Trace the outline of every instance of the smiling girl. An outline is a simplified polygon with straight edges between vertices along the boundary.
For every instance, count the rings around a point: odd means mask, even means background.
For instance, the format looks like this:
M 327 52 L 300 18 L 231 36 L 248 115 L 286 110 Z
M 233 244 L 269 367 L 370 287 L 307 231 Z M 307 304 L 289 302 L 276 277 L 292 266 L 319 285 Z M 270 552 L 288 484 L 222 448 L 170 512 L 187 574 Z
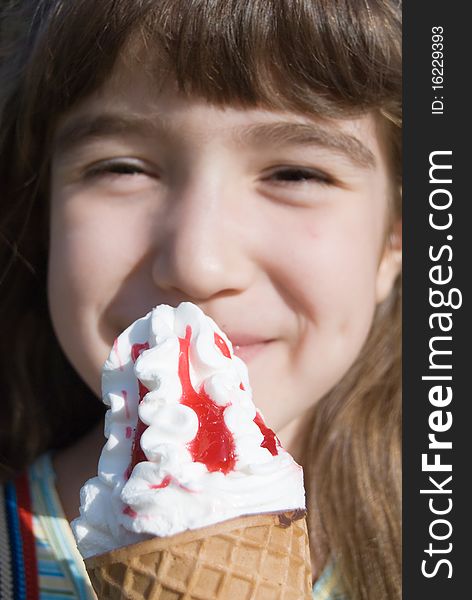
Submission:
M 2 24 L 0 211 L 1 337 L 0 378 L 3 406 L 0 447 L 6 504 L 0 511 L 12 543 L 1 564 L 16 599 L 23 581 L 31 597 L 49 598 L 53 585 L 40 565 L 57 563 L 62 594 L 87 598 L 91 593 L 65 521 L 78 516 L 80 485 L 94 474 L 104 439 L 100 387 L 100 371 L 116 336 L 155 305 L 192 301 L 215 320 L 233 342 L 236 354 L 247 362 L 256 404 L 283 444 L 305 468 L 315 598 L 386 599 L 400 598 L 400 141 L 400 6 L 392 0 L 315 0 L 77 0 L 73 1 L 11 2 Z M 54 543 L 42 518 L 46 513 L 58 523 L 62 544 Z M 11 531 L 17 508 L 22 545 Z

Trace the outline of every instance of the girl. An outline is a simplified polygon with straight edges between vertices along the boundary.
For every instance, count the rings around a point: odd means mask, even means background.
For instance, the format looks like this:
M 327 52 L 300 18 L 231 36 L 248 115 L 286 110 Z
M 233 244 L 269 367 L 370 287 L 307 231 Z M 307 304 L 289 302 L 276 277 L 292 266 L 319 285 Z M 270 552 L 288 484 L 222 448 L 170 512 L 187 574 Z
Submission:
M 0 527 L 10 543 L 1 553 L 1 597 L 92 597 L 66 522 L 78 515 L 79 488 L 95 472 L 103 438 L 103 408 L 100 401 L 100 369 L 116 335 L 159 303 L 195 302 L 223 328 L 248 366 L 256 404 L 285 446 L 305 468 L 315 598 L 387 599 L 400 598 L 400 75 L 400 5 L 394 0 L 93 0 L 38 0 L 9 2 L 2 18 L 1 83 L 1 335 L 0 374 L 3 408 L 0 446 L 3 486 Z

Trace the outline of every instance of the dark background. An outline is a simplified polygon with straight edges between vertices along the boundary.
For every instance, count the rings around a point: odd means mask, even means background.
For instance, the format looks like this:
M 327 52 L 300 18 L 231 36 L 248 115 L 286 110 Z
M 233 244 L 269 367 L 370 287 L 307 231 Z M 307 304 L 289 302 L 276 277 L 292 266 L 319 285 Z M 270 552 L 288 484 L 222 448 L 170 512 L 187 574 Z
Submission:
M 471 413 L 472 395 L 469 380 L 472 369 L 470 304 L 472 268 L 472 129 L 472 84 L 472 27 L 465 14 L 467 3 L 405 0 L 404 5 L 404 270 L 404 401 L 404 454 L 403 597 L 407 600 L 472 598 L 472 531 L 469 514 L 472 503 L 472 422 Z M 427 374 L 429 359 L 428 341 L 432 335 L 441 335 L 429 329 L 428 318 L 433 311 L 428 302 L 429 270 L 432 264 L 427 254 L 430 244 L 437 248 L 449 242 L 454 252 L 451 264 L 453 271 L 451 286 L 462 290 L 463 306 L 457 310 L 441 307 L 438 311 L 451 311 L 454 322 L 452 331 L 443 335 L 452 335 L 452 357 L 442 357 L 453 364 L 452 375 L 453 401 L 446 409 L 453 412 L 453 426 L 449 432 L 437 435 L 438 439 L 452 440 L 454 449 L 441 452 L 444 463 L 449 456 L 453 465 L 452 473 L 436 473 L 438 482 L 452 474 L 452 496 L 436 495 L 438 508 L 447 504 L 446 498 L 453 497 L 453 510 L 445 517 L 453 524 L 453 533 L 449 539 L 439 543 L 429 538 L 428 527 L 432 520 L 443 517 L 429 513 L 427 495 L 420 495 L 419 489 L 432 487 L 428 481 L 428 473 L 421 472 L 421 454 L 428 451 L 428 414 L 435 409 L 428 401 L 428 391 L 434 383 L 421 380 L 421 376 Z M 429 227 L 429 194 L 436 187 L 445 187 L 453 193 L 453 224 L 450 230 L 439 232 Z M 432 90 L 431 74 L 432 26 L 442 26 L 444 30 L 444 89 L 437 93 Z M 435 150 L 452 150 L 452 186 L 429 185 L 429 153 Z M 452 579 L 447 578 L 448 569 L 443 565 L 435 577 L 428 579 L 421 574 L 421 562 L 427 558 L 430 570 L 434 562 L 424 552 L 431 540 L 437 546 L 452 542 L 454 550 L 448 555 L 435 555 L 450 559 L 454 567 Z M 444 116 L 431 115 L 431 105 L 434 95 L 445 96 Z M 448 234 L 454 235 L 451 242 L 445 241 Z M 447 285 L 441 287 L 446 293 Z

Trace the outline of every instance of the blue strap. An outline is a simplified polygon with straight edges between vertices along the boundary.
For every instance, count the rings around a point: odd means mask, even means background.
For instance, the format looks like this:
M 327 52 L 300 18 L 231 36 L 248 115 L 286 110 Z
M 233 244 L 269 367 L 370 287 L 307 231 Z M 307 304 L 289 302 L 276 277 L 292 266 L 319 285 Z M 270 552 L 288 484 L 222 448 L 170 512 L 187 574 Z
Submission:
M 16 490 L 12 482 L 8 482 L 5 486 L 5 505 L 9 528 L 9 537 L 11 549 L 11 556 L 13 576 L 13 580 L 14 600 L 26 600 L 26 580 L 24 571 L 23 548 L 19 518 L 17 508 L 17 499 Z

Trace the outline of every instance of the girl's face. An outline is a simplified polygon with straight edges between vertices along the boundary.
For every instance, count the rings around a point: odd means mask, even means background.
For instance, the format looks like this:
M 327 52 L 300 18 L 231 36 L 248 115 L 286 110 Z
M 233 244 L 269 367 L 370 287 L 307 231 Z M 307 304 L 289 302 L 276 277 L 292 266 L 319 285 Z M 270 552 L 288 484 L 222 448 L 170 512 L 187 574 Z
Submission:
M 202 100 L 180 96 L 170 84 L 159 91 L 144 70 L 120 66 L 103 88 L 62 118 L 56 132 L 52 169 L 49 292 L 50 309 L 56 334 L 70 362 L 98 396 L 101 368 L 116 335 L 159 303 L 175 305 L 184 300 L 198 304 L 230 336 L 237 354 L 248 363 L 255 402 L 273 428 L 281 433 L 341 379 L 358 355 L 369 332 L 376 304 L 388 295 L 399 267 L 398 253 L 384 248 L 389 199 L 392 193 L 386 157 L 373 116 L 328 122 L 289 112 L 274 112 L 264 109 L 218 108 Z

